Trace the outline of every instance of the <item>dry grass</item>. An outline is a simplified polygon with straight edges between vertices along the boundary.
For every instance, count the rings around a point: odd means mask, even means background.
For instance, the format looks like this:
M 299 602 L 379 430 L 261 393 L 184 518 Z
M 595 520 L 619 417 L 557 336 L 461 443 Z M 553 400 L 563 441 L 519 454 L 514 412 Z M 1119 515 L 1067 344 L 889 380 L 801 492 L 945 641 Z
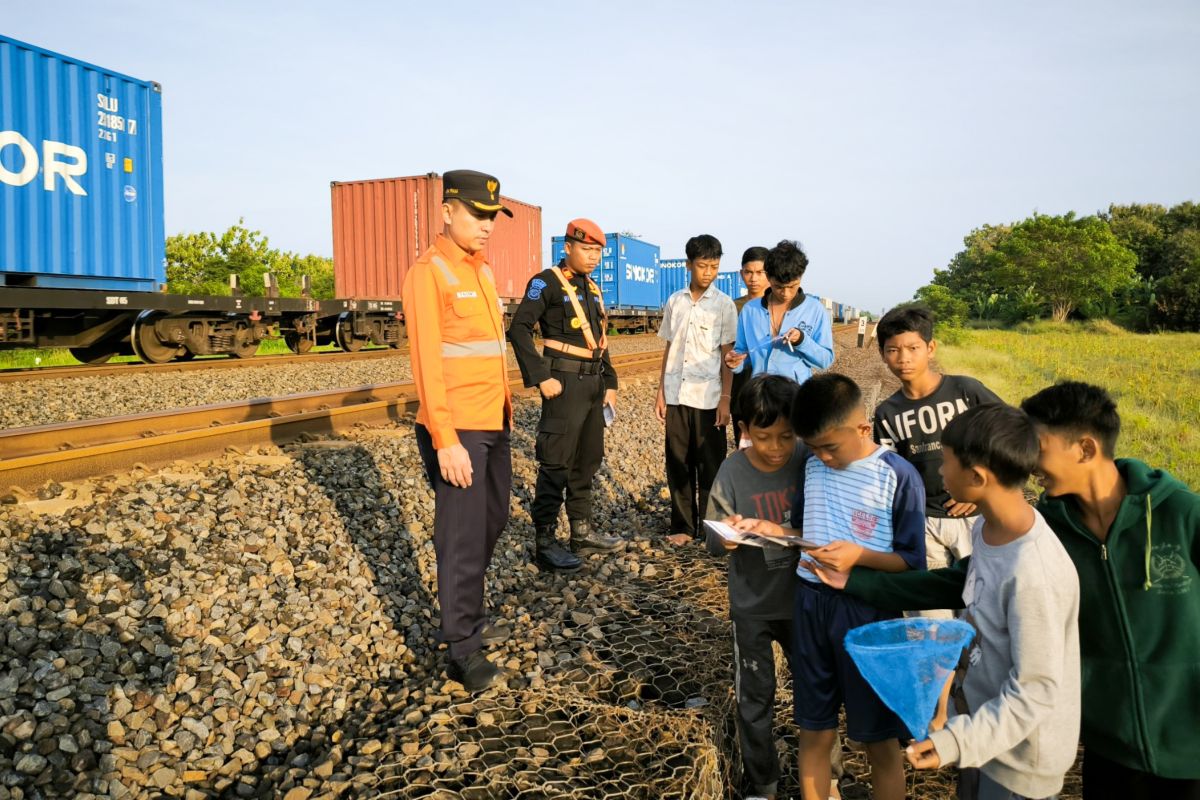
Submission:
M 938 360 L 947 372 L 975 376 L 1008 402 L 1015 403 L 1047 386 L 1064 379 L 1080 380 L 1104 386 L 1117 400 L 1122 419 L 1122 433 L 1117 452 L 1166 469 L 1192 488 L 1200 485 L 1200 430 L 1195 425 L 1200 416 L 1200 334 L 1132 334 L 1110 323 L 1032 325 L 1016 330 L 964 331 L 958 344 L 941 347 Z

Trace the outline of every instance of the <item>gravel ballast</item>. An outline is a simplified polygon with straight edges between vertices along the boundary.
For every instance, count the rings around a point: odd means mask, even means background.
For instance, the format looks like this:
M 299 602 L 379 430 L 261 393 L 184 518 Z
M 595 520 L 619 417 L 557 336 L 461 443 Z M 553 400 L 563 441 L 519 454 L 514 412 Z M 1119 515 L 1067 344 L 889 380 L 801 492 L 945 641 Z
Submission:
M 47 797 L 282 797 L 486 797 L 527 796 L 719 798 L 739 777 L 730 709 L 733 682 L 723 565 L 695 545 L 678 550 L 666 546 L 667 497 L 663 475 L 663 429 L 652 413 L 657 377 L 652 372 L 627 379 L 595 492 L 597 526 L 627 539 L 623 552 L 589 557 L 582 572 L 571 576 L 542 573 L 531 565 L 532 530 L 527 510 L 537 469 L 532 454 L 539 404 L 518 399 L 513 437 L 514 494 L 511 520 L 497 548 L 484 593 L 494 619 L 507 621 L 513 636 L 489 654 L 508 674 L 506 685 L 474 697 L 444 675 L 444 649 L 436 643 L 436 566 L 431 539 L 433 504 L 417 455 L 410 418 L 388 428 L 357 429 L 339 440 L 314 440 L 150 472 L 137 471 L 42 492 L 44 499 L 0 506 L 0 799 Z M 880 375 L 877 351 L 839 352 L 842 367 L 870 392 Z

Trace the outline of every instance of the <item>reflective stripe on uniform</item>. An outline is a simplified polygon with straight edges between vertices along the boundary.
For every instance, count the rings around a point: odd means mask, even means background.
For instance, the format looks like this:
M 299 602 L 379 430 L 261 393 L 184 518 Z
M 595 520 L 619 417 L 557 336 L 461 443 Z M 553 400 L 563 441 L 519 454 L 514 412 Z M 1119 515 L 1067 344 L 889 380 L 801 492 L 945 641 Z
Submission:
M 442 357 L 447 358 L 455 358 L 489 356 L 503 356 L 505 352 L 505 342 L 494 340 L 462 342 L 442 342 Z
M 438 256 L 433 256 L 430 261 L 440 269 L 448 285 L 456 285 L 460 283 L 459 279 L 452 271 L 447 263 L 443 259 Z

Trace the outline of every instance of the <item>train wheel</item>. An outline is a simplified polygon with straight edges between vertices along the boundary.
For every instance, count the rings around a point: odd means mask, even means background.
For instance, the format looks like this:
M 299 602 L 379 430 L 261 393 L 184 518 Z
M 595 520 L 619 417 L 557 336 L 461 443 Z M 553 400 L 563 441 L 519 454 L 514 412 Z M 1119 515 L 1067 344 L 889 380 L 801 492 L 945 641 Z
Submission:
M 337 343 L 341 349 L 347 352 L 357 352 L 363 348 L 365 342 L 361 339 L 354 338 L 351 324 L 349 320 L 338 321 L 336 329 L 336 337 Z
M 239 328 L 236 332 L 231 352 L 231 355 L 238 358 L 250 358 L 256 356 L 259 346 L 259 342 L 253 339 L 253 333 L 251 329 L 243 328 Z
M 106 363 L 118 353 L 119 345 L 112 343 L 99 343 L 88 346 L 68 348 L 74 358 L 82 363 L 92 365 L 98 365 Z
M 311 351 L 314 345 L 312 338 L 293 332 L 289 332 L 284 334 L 284 340 L 290 350 L 296 354 L 303 354 Z
M 154 315 L 149 311 L 144 311 L 136 319 L 131 330 L 131 341 L 135 355 L 145 363 L 168 363 L 186 349 L 165 344 L 160 341 L 154 329 Z

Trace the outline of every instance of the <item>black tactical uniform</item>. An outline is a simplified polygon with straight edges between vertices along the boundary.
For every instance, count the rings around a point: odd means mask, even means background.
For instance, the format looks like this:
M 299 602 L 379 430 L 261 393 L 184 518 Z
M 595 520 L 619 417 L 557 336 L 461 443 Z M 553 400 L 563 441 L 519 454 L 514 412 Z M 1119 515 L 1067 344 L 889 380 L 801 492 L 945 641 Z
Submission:
M 604 430 L 603 402 L 605 390 L 618 388 L 617 376 L 611 364 L 605 336 L 606 318 L 599 288 L 588 276 L 571 274 L 564 269 L 565 259 L 558 267 L 545 270 L 531 279 L 507 332 L 526 387 L 535 387 L 551 377 L 562 383 L 562 393 L 554 398 L 544 398 L 535 449 L 539 467 L 531 515 L 536 530 L 537 560 L 542 567 L 564 571 L 577 570 L 582 561 L 556 544 L 556 527 L 565 489 L 567 514 L 570 524 L 572 550 L 578 554 L 615 550 L 621 539 L 597 533 L 592 526 L 592 480 L 603 458 Z M 591 333 L 590 344 L 574 304 L 562 283 L 564 278 L 571 287 Z M 542 354 L 534 346 L 534 328 L 538 325 L 546 344 Z

